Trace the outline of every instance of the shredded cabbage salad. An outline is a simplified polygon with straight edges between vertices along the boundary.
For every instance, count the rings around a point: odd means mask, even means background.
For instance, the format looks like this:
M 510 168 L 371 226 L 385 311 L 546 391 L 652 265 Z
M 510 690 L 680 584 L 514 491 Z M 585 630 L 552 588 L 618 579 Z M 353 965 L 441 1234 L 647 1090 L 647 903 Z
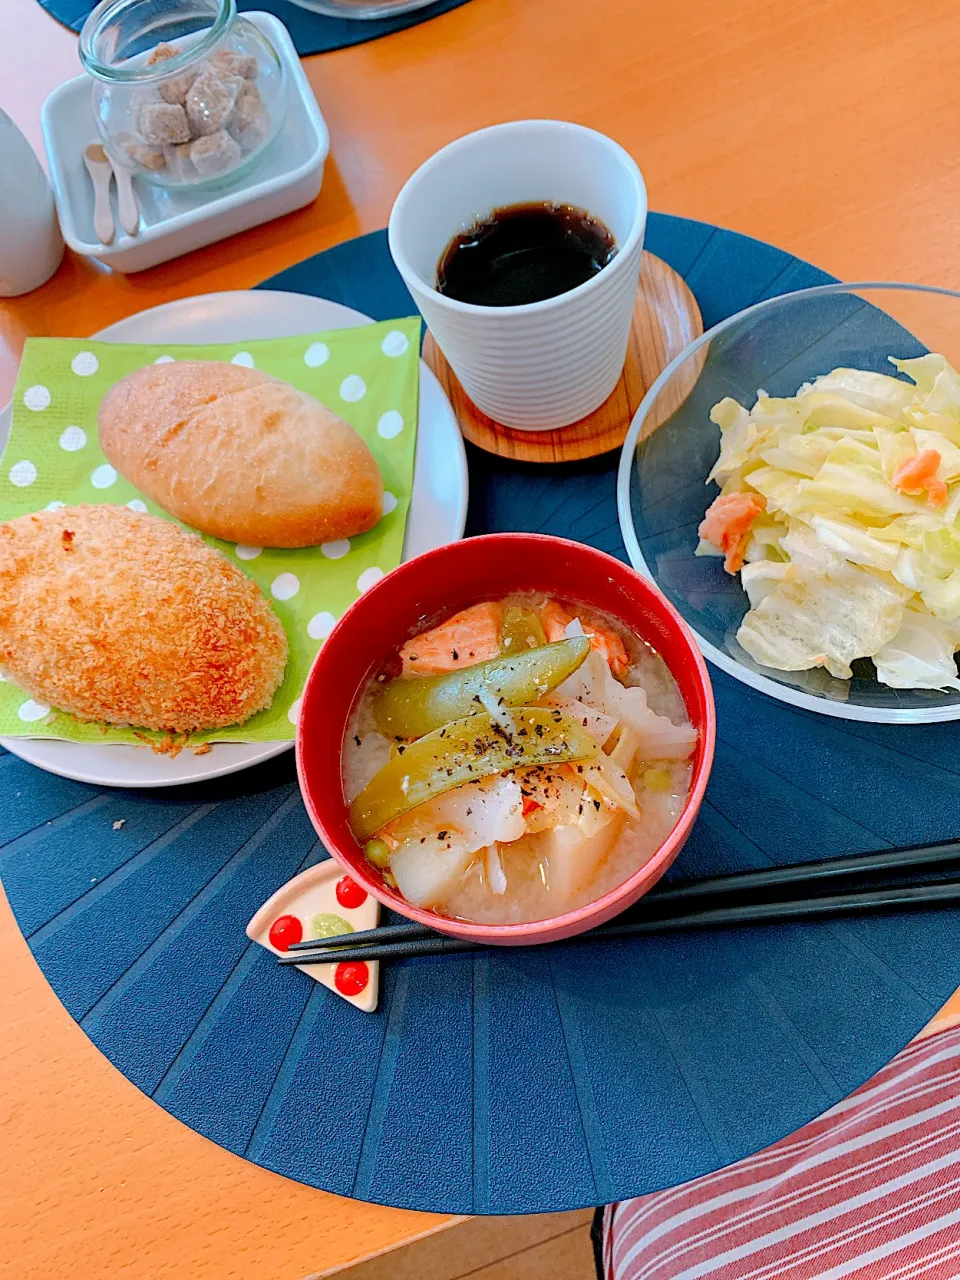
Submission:
M 871 657 L 880 683 L 899 688 L 960 689 L 954 654 L 960 643 L 960 376 L 943 356 L 931 353 L 916 359 L 890 361 L 913 382 L 878 373 L 840 367 L 802 387 L 795 397 L 773 398 L 761 390 L 751 411 L 729 397 L 714 406 L 710 417 L 721 429 L 720 455 L 708 479 L 722 488 L 700 525 L 698 555 L 723 555 L 727 572 L 739 575 L 751 606 L 736 635 L 741 647 L 759 664 L 786 672 L 822 667 L 836 677 L 849 680 L 854 659 Z

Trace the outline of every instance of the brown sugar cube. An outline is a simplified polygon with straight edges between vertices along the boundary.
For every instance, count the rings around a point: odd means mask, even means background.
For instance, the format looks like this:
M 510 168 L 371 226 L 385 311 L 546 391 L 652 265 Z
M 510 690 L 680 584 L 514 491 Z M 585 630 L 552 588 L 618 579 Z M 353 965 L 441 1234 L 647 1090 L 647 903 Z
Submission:
M 258 65 L 255 57 L 226 49 L 222 49 L 211 55 L 210 64 L 220 76 L 238 76 L 251 81 L 257 78 Z
M 159 171 L 166 167 L 166 158 L 162 149 L 148 144 L 140 137 L 134 134 L 119 134 L 116 140 L 122 152 L 130 162 L 151 171 Z
M 199 138 L 191 144 L 190 157 L 198 172 L 205 177 L 224 173 L 236 166 L 242 155 L 241 147 L 227 132 L 221 130 L 216 133 Z
M 174 145 L 164 148 L 164 155 L 168 171 L 172 179 L 176 181 L 188 181 L 197 178 L 197 171 L 191 159 L 191 152 L 192 142 Z
M 225 84 L 213 71 L 209 70 L 197 75 L 186 97 L 185 107 L 191 136 L 198 137 L 214 135 L 225 127 L 231 117 L 238 95 L 236 84 Z
M 240 80 L 238 84 L 238 104 L 244 100 L 257 103 L 262 105 L 262 99 L 256 84 L 248 80 Z
M 161 100 L 172 104 L 183 105 L 188 91 L 200 68 L 192 68 L 158 85 L 158 93 Z M 146 61 L 146 66 L 155 66 L 178 55 L 182 51 L 173 45 L 161 43 L 152 50 Z
M 218 77 L 227 92 L 233 95 L 235 106 L 243 94 L 244 88 L 257 88 L 253 83 L 233 74 L 221 77 Z
M 198 74 L 197 70 L 191 69 L 160 83 L 157 87 L 160 97 L 164 102 L 180 105 L 184 105 L 188 93 Z
M 268 135 L 268 119 L 265 111 L 261 111 L 259 115 L 249 124 L 241 130 L 237 130 L 233 133 L 244 152 L 250 153 L 256 150 L 266 139 Z
M 142 88 L 134 90 L 131 96 L 131 107 L 133 119 L 133 126 L 136 133 L 142 134 L 142 119 L 144 107 L 161 101 L 154 88 L 146 89 Z
M 245 82 L 245 89 L 238 98 L 230 124 L 230 132 L 238 140 L 245 151 L 255 150 L 266 138 L 269 125 L 269 117 L 256 86 L 250 82 Z
M 159 43 L 151 52 L 146 60 L 145 66 L 153 66 L 163 61 L 168 60 L 176 56 L 180 51 L 177 47 L 166 43 Z
M 173 144 L 187 142 L 190 138 L 187 115 L 183 106 L 162 102 L 144 103 L 138 114 L 139 131 L 145 142 L 155 145 Z

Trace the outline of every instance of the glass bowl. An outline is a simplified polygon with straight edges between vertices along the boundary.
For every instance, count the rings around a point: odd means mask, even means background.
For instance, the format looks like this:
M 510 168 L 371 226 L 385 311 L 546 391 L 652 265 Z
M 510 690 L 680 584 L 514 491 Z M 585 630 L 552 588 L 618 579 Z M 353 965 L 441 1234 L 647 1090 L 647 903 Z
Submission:
M 426 7 L 435 0 L 292 0 L 292 3 L 301 8 L 328 16 L 357 19 L 373 19 L 390 17 Z
M 89 16 L 80 33 L 79 52 L 83 66 L 93 79 L 93 106 L 103 143 L 111 158 L 144 179 L 164 188 L 204 188 L 231 185 L 247 174 L 283 127 L 288 106 L 284 64 L 268 38 L 251 22 L 237 14 L 236 0 L 103 0 Z
M 718 455 L 720 432 L 708 417 L 711 406 L 728 395 L 750 409 L 760 388 L 772 396 L 794 396 L 802 384 L 839 366 L 896 374 L 887 357 L 910 358 L 934 350 L 960 368 L 960 293 L 936 287 L 890 283 L 824 285 L 768 299 L 724 320 L 699 338 L 669 364 L 641 402 L 623 446 L 618 475 L 618 509 L 622 533 L 631 564 L 659 587 L 694 632 L 704 655 L 719 668 L 751 687 L 794 706 L 850 720 L 893 723 L 926 723 L 960 719 L 960 692 L 901 689 L 880 684 L 869 658 L 855 661 L 852 680 L 837 679 L 821 668 L 785 673 L 759 665 L 737 644 L 736 633 L 749 604 L 738 578 L 725 573 L 722 558 L 695 556 L 698 526 L 718 489 L 704 483 Z

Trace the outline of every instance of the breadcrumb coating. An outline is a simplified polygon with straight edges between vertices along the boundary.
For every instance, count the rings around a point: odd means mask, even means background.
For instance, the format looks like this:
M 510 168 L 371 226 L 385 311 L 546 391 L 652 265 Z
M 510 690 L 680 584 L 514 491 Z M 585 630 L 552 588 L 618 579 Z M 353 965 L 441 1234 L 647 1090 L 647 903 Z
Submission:
M 283 677 L 288 648 L 285 631 L 256 583 L 216 550 L 171 522 L 115 505 L 80 505 L 26 515 L 0 525 L 0 667 L 35 699 L 84 719 L 179 733 L 238 725 L 271 703 Z

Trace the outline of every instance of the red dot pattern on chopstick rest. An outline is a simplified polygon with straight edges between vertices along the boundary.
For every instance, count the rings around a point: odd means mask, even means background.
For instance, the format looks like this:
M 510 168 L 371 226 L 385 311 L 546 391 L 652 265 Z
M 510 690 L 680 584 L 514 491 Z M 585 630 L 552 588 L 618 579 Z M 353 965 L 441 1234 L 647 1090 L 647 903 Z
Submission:
M 369 980 L 369 972 L 367 964 L 363 961 L 339 963 L 336 967 L 334 978 L 336 988 L 343 996 L 357 996 L 367 987 Z
M 287 951 L 291 945 L 303 940 L 303 924 L 297 917 L 290 915 L 284 915 L 277 918 L 270 927 L 268 938 L 271 945 L 278 950 Z
M 344 876 L 336 884 L 336 897 L 339 904 L 345 908 L 352 909 L 360 907 L 367 899 L 367 892 L 349 876 Z

